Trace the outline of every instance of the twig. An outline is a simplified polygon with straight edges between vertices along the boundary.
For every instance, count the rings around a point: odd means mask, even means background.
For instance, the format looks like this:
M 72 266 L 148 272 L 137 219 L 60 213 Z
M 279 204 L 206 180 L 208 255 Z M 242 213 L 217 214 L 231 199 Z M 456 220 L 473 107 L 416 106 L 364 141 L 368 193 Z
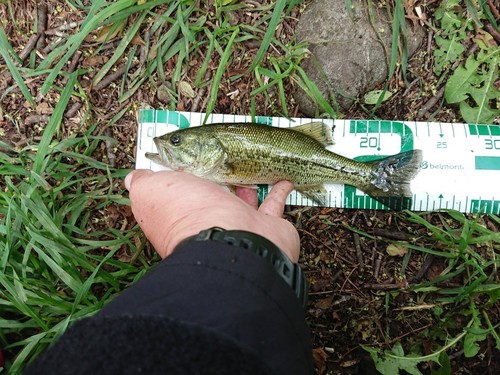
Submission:
M 75 102 L 66 112 L 64 115 L 64 117 L 69 118 L 73 117 L 77 112 L 83 105 L 81 102 Z
M 347 276 L 342 285 L 340 289 L 340 292 L 343 292 L 344 290 L 345 285 L 349 282 L 352 286 L 353 285 L 355 289 L 359 289 L 358 288 L 355 284 L 351 282 L 350 278 L 353 273 L 354 273 L 355 269 L 354 267 L 349 274 Z
M 417 77 L 411 82 L 405 90 L 403 94 L 403 97 L 407 97 L 406 96 L 410 91 L 413 87 L 414 86 L 421 80 L 421 77 Z
M 58 27 L 46 30 L 45 33 L 47 35 L 52 35 L 61 36 L 65 35 L 61 32 L 66 31 L 77 27 L 81 24 L 82 20 L 78 22 L 74 22 L 66 23 Z
M 206 87 L 202 87 L 198 92 L 192 103 L 191 110 L 193 112 L 197 112 L 199 108 L 199 106 L 201 99 L 206 96 L 205 95 Z M 204 81 L 206 81 L 210 80 L 211 76 L 211 71 L 207 70 L 204 77 Z
M 363 270 L 364 266 L 364 261 L 361 248 L 360 239 L 358 234 L 354 232 L 353 234 L 353 238 L 356 251 L 357 258 L 360 270 Z
M 50 116 L 46 115 L 30 115 L 32 116 L 27 116 L 24 121 L 24 125 L 27 126 L 32 125 L 36 123 L 43 122 L 47 122 L 50 120 Z
M 55 41 L 49 44 L 42 50 L 43 54 L 47 55 L 49 53 L 60 45 L 63 41 L 62 37 L 58 37 Z
M 428 33 L 427 44 L 427 56 L 431 56 L 432 47 L 433 43 L 433 31 L 431 30 L 430 29 Z M 429 64 L 431 60 L 432 59 L 428 58 L 425 63 L 425 70 L 428 71 L 429 69 Z
M 493 2 L 493 0 L 488 0 L 488 4 L 492 12 L 496 19 L 499 19 L 500 17 L 500 12 L 496 5 Z
M 379 254 L 377 258 L 375 263 L 374 278 L 377 279 L 379 275 L 380 268 L 382 260 L 382 254 Z
M 404 333 L 404 334 L 397 337 L 391 340 L 390 343 L 391 345 L 398 342 L 403 338 L 409 335 L 413 335 L 418 332 L 423 330 L 433 325 L 431 324 L 433 323 L 429 324 L 428 324 L 422 327 L 420 327 L 409 332 Z
M 115 72 L 109 75 L 104 78 L 96 85 L 91 89 L 94 91 L 98 91 L 104 89 L 114 81 L 119 78 L 123 75 L 127 67 L 124 65 Z M 131 65 L 132 68 L 138 65 L 138 61 L 133 61 Z
M 406 233 L 402 232 L 395 232 L 380 228 L 374 228 L 374 234 L 380 236 L 397 240 L 406 241 L 410 238 L 409 237 Z
M 29 39 L 26 45 L 22 51 L 18 54 L 19 58 L 23 61 L 28 57 L 31 52 L 35 47 L 41 35 L 37 34 L 33 34 Z
M 48 9 L 46 4 L 42 4 L 37 8 L 38 24 L 38 28 L 37 33 L 40 37 L 37 42 L 36 46 L 39 50 L 44 48 L 46 44 L 45 37 L 45 33 L 47 28 L 48 16 Z
M 408 283 L 406 282 L 398 282 L 400 283 L 388 284 L 367 284 L 366 287 L 370 289 L 379 290 L 383 290 L 381 291 L 388 290 L 403 289 L 408 287 Z
M 435 95 L 428 100 L 426 104 L 424 104 L 417 114 L 417 118 L 423 118 L 427 113 L 442 97 L 444 93 L 444 85 Z
M 76 51 L 72 58 L 71 62 L 68 69 L 68 73 L 73 73 L 78 65 L 80 59 L 82 55 L 82 53 L 79 49 L 78 51 Z
M 418 283 L 426 274 L 433 261 L 434 257 L 432 254 L 429 254 L 425 260 L 425 261 L 421 268 L 417 274 L 411 281 L 413 283 Z

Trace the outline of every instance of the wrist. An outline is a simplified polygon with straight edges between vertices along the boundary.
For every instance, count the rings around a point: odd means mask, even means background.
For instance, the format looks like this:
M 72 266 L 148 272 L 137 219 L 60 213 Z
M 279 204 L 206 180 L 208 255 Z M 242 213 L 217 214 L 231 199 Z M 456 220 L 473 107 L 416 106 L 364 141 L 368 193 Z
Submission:
M 214 241 L 241 248 L 243 250 L 249 251 L 264 259 L 267 263 L 271 265 L 278 274 L 291 288 L 297 297 L 303 308 L 307 307 L 307 281 L 299 265 L 291 261 L 289 257 L 275 244 L 264 237 L 258 234 L 242 230 L 226 230 L 216 227 L 201 231 L 197 235 L 191 236 L 180 242 L 176 247 L 191 242 Z

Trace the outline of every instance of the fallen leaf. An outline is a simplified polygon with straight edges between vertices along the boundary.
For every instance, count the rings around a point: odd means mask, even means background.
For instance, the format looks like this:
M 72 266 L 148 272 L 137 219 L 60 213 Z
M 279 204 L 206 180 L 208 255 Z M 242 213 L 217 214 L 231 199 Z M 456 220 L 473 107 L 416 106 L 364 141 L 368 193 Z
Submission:
M 324 310 L 325 310 L 331 307 L 334 296 L 334 295 L 329 296 L 329 297 L 321 299 L 316 302 L 315 302 L 314 306 L 319 309 Z
M 107 56 L 99 55 L 95 56 L 91 56 L 83 60 L 82 65 L 84 67 L 96 67 L 104 65 L 109 59 Z
M 408 248 L 406 246 L 399 244 L 389 244 L 386 249 L 388 255 L 393 256 L 403 256 L 408 252 Z
M 146 44 L 144 40 L 137 34 L 136 34 L 131 41 L 132 46 L 133 45 L 136 45 L 145 46 Z
M 36 109 L 37 113 L 42 114 L 52 114 L 54 110 L 48 103 L 43 101 L 38 104 L 37 103 Z
M 181 95 L 182 96 L 190 98 L 195 98 L 196 96 L 196 94 L 189 83 L 185 81 L 180 81 L 178 84 L 178 88 L 179 92 Z
M 380 96 L 383 94 L 383 97 L 382 102 L 384 102 L 389 99 L 392 95 L 392 93 L 388 91 L 381 90 L 374 90 L 365 94 L 364 98 L 364 102 L 367 104 L 374 105 L 378 102 Z
M 117 24 L 115 23 L 104 26 L 100 28 L 96 36 L 95 41 L 102 42 L 106 42 L 114 38 L 122 32 L 128 20 L 124 18 L 124 20 Z
M 399 244 L 389 244 L 386 249 L 388 255 L 393 256 L 401 256 L 405 255 L 408 251 L 408 249 L 406 246 Z
M 313 349 L 313 360 L 316 366 L 316 368 L 318 372 L 319 375 L 323 374 L 326 369 L 326 363 L 328 356 L 328 355 L 322 347 L 318 347 L 318 348 Z

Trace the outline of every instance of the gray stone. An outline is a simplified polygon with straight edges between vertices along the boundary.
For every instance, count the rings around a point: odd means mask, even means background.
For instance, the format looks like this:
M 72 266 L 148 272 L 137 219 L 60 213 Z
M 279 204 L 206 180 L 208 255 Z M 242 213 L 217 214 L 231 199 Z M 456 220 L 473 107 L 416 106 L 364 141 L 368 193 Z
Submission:
M 308 41 L 308 48 L 312 56 L 302 62 L 302 67 L 308 76 L 318 87 L 325 98 L 329 100 L 334 108 L 347 109 L 357 97 L 373 89 L 388 78 L 388 64 L 390 60 L 392 33 L 391 20 L 385 8 L 378 8 L 374 5 L 374 19 L 372 24 L 369 15 L 367 1 L 352 0 L 353 9 L 350 16 L 346 10 L 346 0 L 315 0 L 305 11 L 300 19 L 296 31 L 297 41 Z M 300 90 L 294 95 L 301 111 L 305 114 L 312 117 L 318 115 L 321 111 L 312 99 L 304 91 Z M 407 24 L 408 38 L 408 51 L 410 57 L 422 43 L 424 36 L 424 30 L 418 26 L 414 28 L 411 24 Z M 378 30 L 379 39 L 374 29 Z

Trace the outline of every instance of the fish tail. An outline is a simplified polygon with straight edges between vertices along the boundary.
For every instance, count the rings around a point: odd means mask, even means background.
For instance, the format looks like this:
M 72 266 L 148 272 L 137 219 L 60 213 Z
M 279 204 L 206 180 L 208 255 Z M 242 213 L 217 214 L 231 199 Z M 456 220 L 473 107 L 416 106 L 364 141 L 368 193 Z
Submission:
M 363 188 L 364 192 L 385 205 L 394 210 L 399 210 L 410 209 L 412 202 L 412 195 L 410 183 L 418 173 L 420 169 L 422 158 L 422 154 L 421 150 L 410 150 L 379 160 L 367 162 L 371 167 L 371 181 Z

